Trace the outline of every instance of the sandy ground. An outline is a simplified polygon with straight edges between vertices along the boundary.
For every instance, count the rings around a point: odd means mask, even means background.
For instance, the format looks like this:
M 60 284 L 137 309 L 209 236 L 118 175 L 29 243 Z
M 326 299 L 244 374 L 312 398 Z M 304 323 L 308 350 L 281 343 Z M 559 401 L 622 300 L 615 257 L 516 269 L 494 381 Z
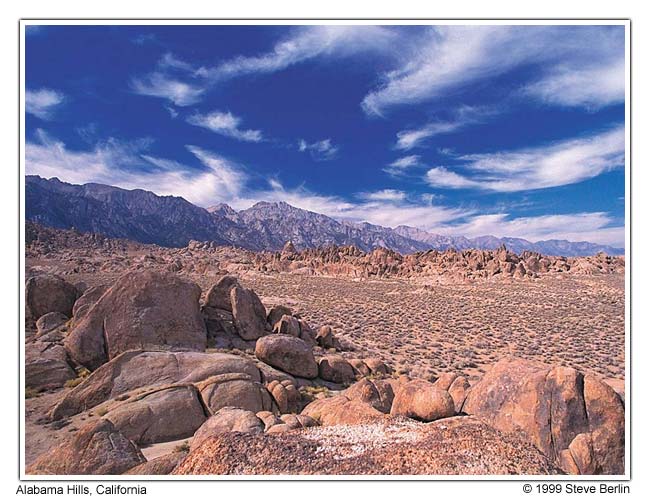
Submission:
M 536 280 L 501 282 L 482 282 L 471 285 L 448 285 L 416 286 L 408 282 L 381 280 L 357 281 L 348 279 L 286 275 L 265 276 L 259 275 L 243 280 L 259 292 L 266 303 L 289 303 L 312 324 L 330 324 L 338 335 L 351 340 L 362 349 L 387 361 L 399 371 L 415 376 L 429 377 L 451 370 L 457 370 L 475 378 L 506 354 L 550 363 L 561 364 L 621 382 L 625 375 L 624 275 L 578 276 L 551 276 Z

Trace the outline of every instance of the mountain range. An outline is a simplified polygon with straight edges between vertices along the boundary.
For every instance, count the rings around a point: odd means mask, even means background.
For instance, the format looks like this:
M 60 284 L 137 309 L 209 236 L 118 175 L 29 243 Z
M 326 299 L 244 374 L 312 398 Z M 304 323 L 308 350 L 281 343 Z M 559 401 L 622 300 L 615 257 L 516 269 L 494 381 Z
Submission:
M 298 248 L 312 248 L 335 245 L 354 245 L 366 252 L 381 246 L 405 254 L 428 250 L 465 249 L 495 249 L 503 245 L 517 253 L 528 250 L 548 255 L 579 256 L 604 252 L 611 255 L 625 254 L 623 249 L 586 242 L 571 242 L 564 240 L 549 240 L 532 242 L 519 238 L 498 238 L 490 235 L 473 238 L 438 235 L 407 226 L 400 226 L 393 229 L 364 222 L 358 223 L 336 220 L 328 216 L 297 208 L 283 202 L 259 202 L 246 210 L 236 211 L 224 203 L 204 209 L 176 196 L 159 196 L 143 189 L 130 190 L 99 184 L 76 185 L 63 182 L 56 178 L 49 179 L 26 175 L 25 189 L 26 203 L 26 219 L 56 228 L 75 228 L 80 231 L 100 233 L 110 237 L 123 238 L 170 247 L 183 247 L 191 240 L 210 241 L 224 245 L 232 245 L 256 251 L 278 251 L 289 240 Z

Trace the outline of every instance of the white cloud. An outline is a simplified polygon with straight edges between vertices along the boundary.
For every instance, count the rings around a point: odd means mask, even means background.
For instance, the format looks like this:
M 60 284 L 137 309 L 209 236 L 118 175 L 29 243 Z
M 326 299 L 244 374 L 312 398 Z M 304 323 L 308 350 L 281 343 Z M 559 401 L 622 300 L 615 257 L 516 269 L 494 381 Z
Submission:
M 213 67 L 204 67 L 199 69 L 196 74 L 214 82 L 250 74 L 271 73 L 283 70 L 293 65 L 321 56 L 331 56 L 344 57 L 355 53 L 373 51 L 385 52 L 391 50 L 390 42 L 394 39 L 395 35 L 389 28 L 380 26 L 328 25 L 319 26 L 304 26 L 293 29 L 288 37 L 275 44 L 272 50 L 266 53 L 253 57 L 240 56 Z
M 179 112 L 171 106 L 165 106 L 165 108 L 168 112 L 170 114 L 171 118 L 175 118 L 179 116 Z
M 402 191 L 393 189 L 385 189 L 377 191 L 371 192 L 367 192 L 359 193 L 358 196 L 361 199 L 372 201 L 400 201 L 406 199 L 406 193 Z
M 576 106 L 596 109 L 614 103 L 624 102 L 625 96 L 625 62 L 623 58 L 601 66 L 576 69 L 569 67 L 559 67 L 555 69 L 542 79 L 526 87 L 524 91 L 544 102 L 567 106 Z
M 79 184 L 94 182 L 111 185 L 127 189 L 146 189 L 161 195 L 170 195 L 181 196 L 191 202 L 204 206 L 208 206 L 221 197 L 236 197 L 246 181 L 246 176 L 242 169 L 225 159 L 193 147 L 188 148 L 207 167 L 202 169 L 192 168 L 177 162 L 144 154 L 151 142 L 143 140 L 132 143 L 121 143 L 115 140 L 109 140 L 96 146 L 89 151 L 76 151 L 68 149 L 64 144 L 39 131 L 37 142 L 27 142 L 25 146 L 25 169 L 27 174 L 39 175 L 46 178 L 57 177 L 64 181 Z
M 48 120 L 52 119 L 54 112 L 65 100 L 65 96 L 60 92 L 51 89 L 44 88 L 37 90 L 25 90 L 25 111 L 43 120 Z
M 468 237 L 491 235 L 499 237 L 519 237 L 534 242 L 542 240 L 557 239 L 573 241 L 588 241 L 594 243 L 619 247 L 624 247 L 625 239 L 624 226 L 612 226 L 614 220 L 603 212 L 586 212 L 582 213 L 548 215 L 510 218 L 508 213 L 489 214 L 476 216 L 461 224 L 431 228 L 434 232 L 451 235 L 462 235 Z
M 331 140 L 330 138 L 312 143 L 308 143 L 304 140 L 301 139 L 298 143 L 298 150 L 301 152 L 308 152 L 316 160 L 330 160 L 335 158 L 339 150 L 339 147 L 332 144 Z
M 262 132 L 258 130 L 243 130 L 239 128 L 241 122 L 241 118 L 235 116 L 229 112 L 214 111 L 204 115 L 198 113 L 191 116 L 187 119 L 188 123 L 208 129 L 216 133 L 239 140 L 249 142 L 259 142 L 263 140 Z
M 337 196 L 326 196 L 311 192 L 303 187 L 292 189 L 286 189 L 276 180 L 271 190 L 252 193 L 249 197 L 270 201 L 283 201 L 300 208 L 324 214 L 336 219 L 354 222 L 367 222 L 388 227 L 395 227 L 399 225 L 420 225 L 424 221 L 433 226 L 460 219 L 471 215 L 474 211 L 433 205 L 421 200 L 409 200 L 406 195 L 400 196 L 399 191 L 391 190 L 368 193 L 370 196 L 360 202 L 352 202 Z
M 136 78 L 131 81 L 131 88 L 137 94 L 165 99 L 177 106 L 189 106 L 199 101 L 204 93 L 205 89 L 199 86 L 181 81 L 165 74 L 157 71 L 141 78 Z
M 381 115 L 392 106 L 417 103 L 440 98 L 450 91 L 461 92 L 469 84 L 501 75 L 517 67 L 535 65 L 542 70 L 539 80 L 549 80 L 531 93 L 547 101 L 545 89 L 553 87 L 549 78 L 557 78 L 558 71 L 565 75 L 558 85 L 566 95 L 578 95 L 582 84 L 589 74 L 598 74 L 604 69 L 606 76 L 597 79 L 607 83 L 607 90 L 603 91 L 590 84 L 592 97 L 588 105 L 604 105 L 621 100 L 620 78 L 623 70 L 619 63 L 624 59 L 624 30 L 620 27 L 586 26 L 500 26 L 477 25 L 473 26 L 435 26 L 405 53 L 401 67 L 385 74 L 381 85 L 366 95 L 361 104 L 367 114 Z M 553 100 L 548 102 L 566 105 L 585 105 L 584 100 L 572 98 L 564 100 Z M 571 74 L 583 74 L 574 79 Z
M 170 53 L 166 53 L 158 62 L 156 70 L 142 78 L 134 78 L 131 82 L 131 88 L 138 94 L 166 99 L 179 106 L 189 106 L 201 100 L 209 88 L 223 81 L 246 75 L 272 73 L 280 71 L 299 63 L 319 57 L 344 57 L 354 54 L 368 52 L 376 52 L 386 55 L 395 50 L 391 43 L 396 36 L 390 28 L 379 26 L 368 26 L 326 25 L 324 26 L 305 26 L 292 28 L 287 37 L 275 44 L 269 52 L 254 56 L 238 56 L 215 66 L 198 68 Z
M 502 192 L 510 192 L 546 188 L 578 183 L 624 165 L 625 143 L 625 132 L 622 126 L 609 131 L 583 138 L 568 140 L 540 147 L 510 151 L 459 156 L 465 163 L 460 166 L 471 175 L 462 175 L 452 171 L 447 167 L 441 166 L 430 169 L 425 176 L 429 186 L 443 188 L 469 188 Z
M 480 122 L 488 116 L 494 114 L 494 111 L 485 107 L 480 107 L 462 106 L 454 111 L 454 118 L 450 120 L 440 121 L 434 121 L 416 129 L 404 130 L 397 133 L 397 139 L 396 148 L 402 150 L 409 150 L 417 146 L 421 146 L 426 139 L 442 134 L 447 134 Z
M 406 175 L 407 171 L 412 167 L 419 166 L 420 164 L 420 157 L 417 155 L 410 155 L 408 156 L 402 157 L 394 161 L 382 169 L 383 171 L 387 173 L 393 177 L 400 177 Z
M 451 171 L 444 167 L 435 167 L 427 171 L 426 178 L 429 185 L 433 187 L 442 188 L 458 189 L 467 188 L 480 188 L 484 185 L 479 182 L 463 176 Z
M 396 168 L 406 168 L 417 165 L 420 157 L 417 155 L 410 155 L 408 156 L 402 157 L 392 162 L 389 166 Z

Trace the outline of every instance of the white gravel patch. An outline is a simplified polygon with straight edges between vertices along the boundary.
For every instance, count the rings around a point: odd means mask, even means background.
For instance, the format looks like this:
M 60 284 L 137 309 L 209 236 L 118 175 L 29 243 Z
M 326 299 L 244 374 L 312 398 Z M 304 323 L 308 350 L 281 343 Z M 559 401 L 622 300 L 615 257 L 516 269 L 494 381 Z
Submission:
M 403 443 L 412 443 L 418 441 L 422 424 L 412 421 L 406 422 L 386 425 L 385 423 L 354 425 L 342 425 L 318 427 L 312 427 L 302 436 L 305 440 L 317 443 L 316 455 L 325 455 L 334 459 L 347 459 L 359 456 L 370 450 L 381 448 Z

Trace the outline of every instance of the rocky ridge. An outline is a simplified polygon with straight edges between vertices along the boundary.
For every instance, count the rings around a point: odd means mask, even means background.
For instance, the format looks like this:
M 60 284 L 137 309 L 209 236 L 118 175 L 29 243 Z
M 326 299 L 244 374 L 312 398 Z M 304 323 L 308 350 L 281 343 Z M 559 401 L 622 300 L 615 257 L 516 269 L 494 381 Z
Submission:
M 343 276 L 357 278 L 382 278 L 451 283 L 508 279 L 536 279 L 540 277 L 565 274 L 595 275 L 600 274 L 625 273 L 625 257 L 613 257 L 602 253 L 587 257 L 565 257 L 549 256 L 527 251 L 517 254 L 503 246 L 495 250 L 429 251 L 404 255 L 381 247 L 367 253 L 353 246 L 318 248 L 299 251 L 291 241 L 285 242 L 280 252 L 255 252 L 216 244 L 210 241 L 191 241 L 184 248 L 170 248 L 112 239 L 99 235 L 70 230 L 53 229 L 35 223 L 26 223 L 26 256 L 37 259 L 53 259 L 70 263 L 68 273 L 84 272 L 88 273 L 101 272 L 121 273 L 131 269 L 161 268 L 180 273 L 211 273 L 215 275 L 253 271 L 263 273 L 288 273 L 312 276 Z

